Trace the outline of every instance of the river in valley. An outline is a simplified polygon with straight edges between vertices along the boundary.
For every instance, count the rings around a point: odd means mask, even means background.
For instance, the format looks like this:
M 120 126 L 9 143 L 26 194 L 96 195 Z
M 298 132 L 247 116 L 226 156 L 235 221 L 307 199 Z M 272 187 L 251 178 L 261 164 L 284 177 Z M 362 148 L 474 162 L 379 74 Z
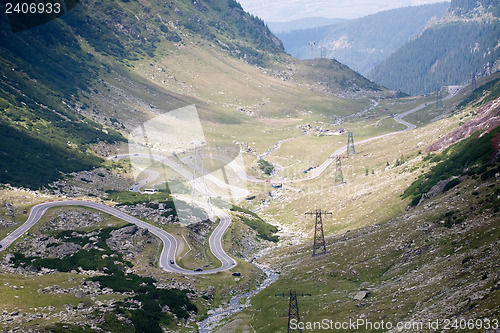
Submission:
M 270 268 L 258 265 L 255 265 L 259 268 L 266 274 L 266 278 L 264 280 L 256 289 L 236 295 L 230 299 L 229 304 L 222 306 L 212 311 L 207 318 L 202 321 L 197 323 L 199 328 L 199 333 L 209 333 L 220 324 L 222 320 L 250 306 L 250 302 L 251 298 L 277 280 L 280 275 L 270 269 Z

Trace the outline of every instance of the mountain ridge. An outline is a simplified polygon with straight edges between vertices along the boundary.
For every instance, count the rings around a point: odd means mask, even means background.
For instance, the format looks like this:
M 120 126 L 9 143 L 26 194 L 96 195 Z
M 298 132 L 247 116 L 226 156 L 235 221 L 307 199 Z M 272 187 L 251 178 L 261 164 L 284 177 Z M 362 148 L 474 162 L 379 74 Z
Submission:
M 286 22 L 267 22 L 268 27 L 273 33 L 277 34 L 290 32 L 294 30 L 300 30 L 320 27 L 323 26 L 328 26 L 340 23 L 346 19 L 336 18 L 314 17 L 309 17 L 307 18 L 299 19 Z
M 497 47 L 500 25 L 498 4 L 490 1 L 478 1 L 467 2 L 454 0 L 450 3 L 450 8 L 442 20 L 434 21 L 416 38 L 404 45 L 375 67 L 368 76 L 373 80 L 391 89 L 398 89 L 414 95 L 434 91 L 445 85 L 465 84 L 472 80 L 472 76 L 477 77 L 488 75 L 500 70 L 500 52 Z
M 326 26 L 310 29 L 298 30 L 287 33 L 276 33 L 282 39 L 286 50 L 294 56 L 303 59 L 318 57 L 323 53 L 326 58 L 334 58 L 366 76 L 374 66 L 403 44 L 422 32 L 427 23 L 435 16 L 440 19 L 448 6 L 447 2 L 438 4 L 415 6 L 384 11 L 361 18 L 342 22 L 332 26 Z M 315 42 L 314 49 L 308 43 Z M 326 50 L 321 51 L 322 47 Z

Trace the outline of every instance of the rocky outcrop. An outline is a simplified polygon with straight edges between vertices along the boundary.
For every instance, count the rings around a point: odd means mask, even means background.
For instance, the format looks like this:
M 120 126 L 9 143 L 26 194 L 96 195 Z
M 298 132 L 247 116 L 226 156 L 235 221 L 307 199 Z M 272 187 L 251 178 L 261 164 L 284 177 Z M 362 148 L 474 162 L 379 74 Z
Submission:
M 98 168 L 93 170 L 76 172 L 71 173 L 64 179 L 56 181 L 50 184 L 47 192 L 53 195 L 59 196 L 76 197 L 87 196 L 104 197 L 108 196 L 105 190 L 111 189 L 121 191 L 126 191 L 133 182 L 132 178 L 128 178 L 126 174 L 124 175 L 114 173 L 104 168 Z
M 0 230 L 5 229 L 6 229 L 15 225 L 16 223 L 14 221 L 10 220 L 6 220 L 2 218 L 0 218 Z
M 48 257 L 51 258 L 61 258 L 67 255 L 72 254 L 77 252 L 82 248 L 80 245 L 68 242 L 69 243 L 64 243 L 60 245 L 48 248 Z
M 156 201 L 148 204 L 141 204 L 121 206 L 117 208 L 130 215 L 134 216 L 161 224 L 165 224 L 172 223 L 177 221 L 177 217 L 174 215 L 175 213 L 171 208 L 165 208 L 165 205 Z M 159 206 L 155 208 L 150 207 L 151 204 Z
M 135 225 L 131 225 L 111 232 L 109 238 L 105 241 L 111 250 L 125 254 L 129 259 L 134 257 L 136 253 L 140 252 L 148 242 L 149 244 L 152 240 L 152 236 L 147 229 L 140 228 Z
M 426 150 L 427 152 L 440 150 L 446 148 L 455 143 L 461 140 L 469 137 L 474 133 L 478 131 L 486 131 L 483 133 L 486 133 L 500 125 L 500 98 L 497 99 L 481 107 L 477 111 L 477 116 L 442 138 L 431 145 Z
M 196 234 L 201 241 L 203 241 L 208 235 L 211 229 L 211 221 L 209 220 L 204 220 L 199 222 L 191 224 L 187 227 L 192 233 Z
M 73 208 L 72 210 L 62 209 L 58 209 L 57 215 L 49 220 L 47 224 L 43 225 L 41 231 L 56 230 L 75 230 L 87 228 L 96 226 L 101 224 L 104 220 L 103 213 L 99 212 L 93 212 L 86 210 L 82 208 Z
M 353 298 L 354 300 L 359 301 L 360 301 L 366 298 L 370 295 L 370 292 L 368 291 L 359 291 Z

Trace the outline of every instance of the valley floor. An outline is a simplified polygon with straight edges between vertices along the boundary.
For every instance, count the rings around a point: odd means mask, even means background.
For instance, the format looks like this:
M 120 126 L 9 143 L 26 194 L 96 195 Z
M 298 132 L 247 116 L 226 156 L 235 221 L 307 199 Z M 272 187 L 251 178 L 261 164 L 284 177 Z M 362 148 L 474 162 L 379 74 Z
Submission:
M 500 174 L 490 165 L 474 176 L 463 174 L 456 186 L 444 191 L 444 183 L 413 209 L 399 196 L 418 176 L 432 171 L 440 160 L 421 152 L 434 141 L 475 116 L 475 108 L 469 107 L 453 115 L 448 112 L 463 98 L 455 91 L 446 99 L 448 106 L 432 119 L 425 119 L 427 125 L 417 128 L 401 119 L 401 115 L 413 116 L 430 112 L 434 100 L 418 99 L 398 101 L 399 115 L 392 119 L 408 127 L 404 132 L 400 126 L 394 129 L 372 110 L 342 125 L 356 131 L 357 154 L 344 163 L 344 185 L 323 187 L 336 175 L 331 167 L 330 149 L 316 155 L 313 164 L 326 159 L 298 181 L 286 181 L 286 171 L 279 180 L 264 176 L 255 168 L 247 178 L 252 195 L 240 208 L 230 204 L 233 223 L 222 240 L 224 249 L 237 259 L 238 266 L 213 275 L 189 276 L 162 272 L 157 268 L 161 244 L 147 232 L 136 229 L 117 218 L 104 217 L 100 212 L 85 213 L 79 209 L 52 211 L 7 250 L 3 249 L 1 296 L 12 301 L 4 303 L 1 318 L 6 329 L 50 326 L 76 330 L 81 323 L 89 328 L 116 329 L 137 325 L 157 311 L 168 329 L 179 331 L 195 331 L 195 321 L 206 318 L 215 308 L 226 303 L 235 295 L 247 293 L 264 280 L 264 273 L 251 264 L 258 250 L 270 249 L 256 261 L 274 272 L 277 280 L 249 298 L 236 298 L 236 302 L 246 302 L 236 314 L 215 320 L 219 325 L 213 331 L 233 331 L 280 332 L 287 328 L 288 297 L 291 290 L 298 291 L 300 310 L 302 324 L 358 322 L 355 332 L 373 331 L 373 325 L 390 324 L 374 331 L 396 331 L 398 322 L 424 326 L 419 331 L 434 331 L 435 324 L 444 330 L 458 322 L 471 322 L 478 331 L 487 326 L 494 329 L 499 317 L 500 263 L 498 200 Z M 216 267 L 207 239 L 215 226 L 206 220 L 186 227 L 174 223 L 178 217 L 169 212 L 172 201 L 168 193 L 143 194 L 128 190 L 129 184 L 119 191 L 112 184 L 130 179 L 130 170 L 120 172 L 119 181 L 105 171 L 97 171 L 99 176 L 84 174 L 57 185 L 57 191 L 75 196 L 74 189 L 95 196 L 91 186 L 85 190 L 85 184 L 107 179 L 110 190 L 102 190 L 96 194 L 121 206 L 121 210 L 139 217 L 175 236 L 184 245 L 177 254 L 183 266 Z M 40 192 L 20 191 L 7 187 L 3 190 L 2 240 L 26 219 L 26 213 L 33 204 L 55 197 Z M 311 222 L 302 213 L 319 208 L 336 211 L 332 222 L 325 218 L 327 255 L 311 258 Z M 275 165 L 293 160 L 290 150 L 312 142 L 319 144 L 325 141 L 324 130 L 310 132 L 280 145 L 265 157 Z M 181 308 L 161 298 L 170 293 L 178 293 L 185 303 Z M 153 312 L 145 312 L 132 304 L 152 304 Z M 334 142 L 328 147 L 338 154 L 345 154 L 345 148 L 336 148 Z M 279 230 L 281 240 L 276 246 L 273 234 Z M 93 263 L 81 253 L 97 256 Z M 104 319 L 97 319 L 95 313 L 107 313 Z M 155 296 L 155 288 L 166 295 Z M 123 235 L 135 238 L 128 242 Z M 275 225 L 270 227 L 261 217 Z M 186 208 L 192 215 L 196 209 Z M 449 118 L 435 119 L 447 114 Z

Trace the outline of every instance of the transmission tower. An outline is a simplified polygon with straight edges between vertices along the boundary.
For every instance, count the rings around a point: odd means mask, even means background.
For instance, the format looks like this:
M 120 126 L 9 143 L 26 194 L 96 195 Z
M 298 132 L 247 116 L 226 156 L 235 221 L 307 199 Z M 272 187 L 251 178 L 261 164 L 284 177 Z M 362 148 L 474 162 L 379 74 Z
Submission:
M 476 74 L 474 73 L 472 74 L 471 75 L 472 79 L 471 80 L 471 89 L 473 90 L 477 89 L 477 87 Z
M 315 44 L 316 46 L 315 42 L 310 41 L 309 43 L 310 49 L 310 59 L 314 59 Z
M 352 154 L 354 155 L 355 153 L 355 149 L 354 145 L 353 134 L 352 132 L 348 132 L 348 136 L 347 151 L 347 156 L 349 156 L 349 151 L 352 150 Z
M 442 91 L 440 87 L 437 91 L 436 100 L 436 109 L 438 109 L 443 108 L 442 97 Z
M 321 58 L 326 58 L 326 47 L 321 47 L 320 52 L 321 52 L 320 55 Z
M 289 307 L 288 320 L 288 327 L 287 332 L 289 333 L 295 331 L 301 332 L 301 330 L 297 327 L 298 328 L 292 330 L 290 326 L 290 323 L 292 319 L 296 319 L 297 325 L 300 321 L 299 308 L 298 309 L 297 292 L 295 291 L 290 291 Z
M 344 183 L 342 169 L 341 161 L 341 157 L 337 155 L 336 160 L 336 164 L 335 181 L 335 185 Z
M 302 332 L 302 330 L 298 327 L 298 323 L 300 323 L 300 318 L 298 305 L 297 292 L 294 290 L 290 290 L 289 293 L 289 300 L 288 323 L 287 333 L 294 332 Z M 296 323 L 295 328 L 291 329 L 291 320 L 293 319 L 297 320 L 294 322 Z M 275 298 L 280 295 L 283 299 L 285 296 L 284 292 L 280 294 L 275 294 Z M 305 295 L 311 298 L 311 294 L 306 294 L 302 293 L 301 295 L 303 299 Z
M 332 213 L 330 212 L 321 212 L 321 210 L 316 210 L 316 212 L 312 212 L 304 213 L 310 215 L 315 215 L 315 228 L 314 237 L 313 254 L 313 258 L 318 250 L 322 250 L 323 251 L 319 254 L 325 254 L 326 252 L 326 245 L 324 237 L 324 232 L 322 220 L 322 215 L 332 215 Z

